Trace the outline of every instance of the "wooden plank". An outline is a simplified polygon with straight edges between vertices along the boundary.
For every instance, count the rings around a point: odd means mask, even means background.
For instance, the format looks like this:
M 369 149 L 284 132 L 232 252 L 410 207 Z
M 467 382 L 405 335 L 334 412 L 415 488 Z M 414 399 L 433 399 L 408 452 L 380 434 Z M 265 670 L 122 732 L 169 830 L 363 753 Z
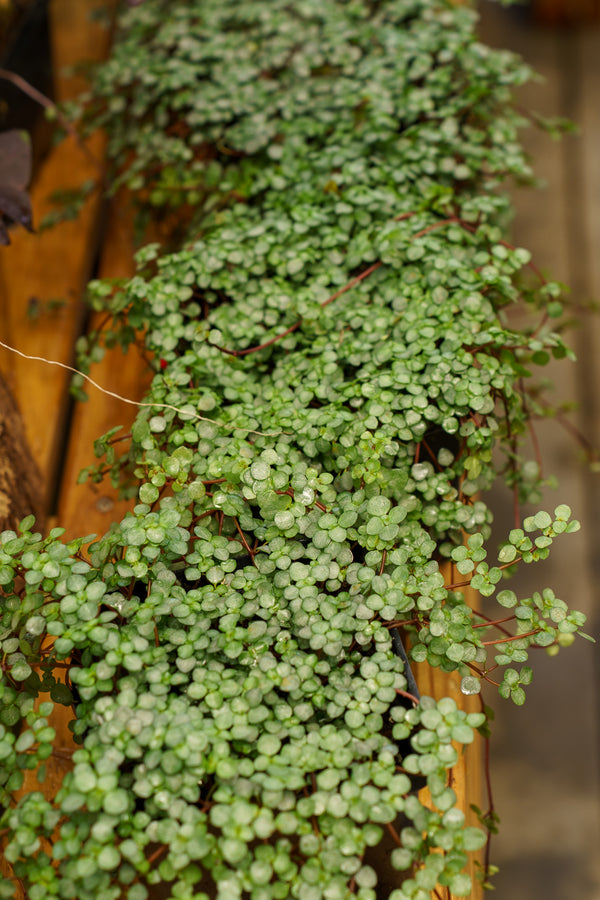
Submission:
M 473 804 L 482 809 L 486 806 L 483 797 L 483 740 L 476 732 L 474 741 L 460 753 L 456 765 L 450 770 L 448 784 L 456 794 L 458 808 L 464 812 L 467 826 L 479 826 L 478 816 L 471 808 Z M 421 696 L 429 696 L 438 700 L 444 697 L 451 697 L 456 703 L 458 708 L 469 712 L 481 712 L 481 701 L 479 695 L 467 696 L 460 691 L 461 677 L 456 673 L 447 674 L 425 663 L 411 664 Z M 481 871 L 476 862 L 481 862 L 481 854 L 470 854 L 467 870 L 471 877 L 473 885 L 469 900 L 482 900 L 483 891 L 477 875 Z M 464 592 L 471 608 L 478 609 L 479 599 L 475 591 L 466 588 Z M 447 583 L 453 582 L 451 565 L 445 564 L 441 568 Z M 420 799 L 428 806 L 433 806 L 427 788 L 420 792 Z M 432 900 L 440 896 L 432 894 Z M 454 900 L 448 895 L 447 900 Z
M 82 317 L 80 295 L 89 275 L 94 256 L 99 212 L 99 198 L 89 199 L 76 222 L 65 222 L 38 235 L 15 230 L 11 247 L 0 247 L 0 311 L 3 341 L 27 354 L 69 363 L 72 357 L 73 344 L 81 329 Z M 0 354 L 0 366 L 23 412 L 27 438 L 47 484 L 53 478 L 57 466 L 67 401 L 68 375 L 61 369 L 21 358 L 3 349 Z M 105 29 L 90 20 L 90 14 L 97 6 L 96 0 L 52 0 L 50 6 L 57 95 L 61 100 L 71 95 L 79 83 L 62 72 L 64 66 L 91 59 L 99 59 L 106 54 L 108 35 Z M 32 191 L 34 222 L 38 222 L 53 208 L 49 197 L 55 190 L 76 189 L 85 181 L 98 175 L 98 170 L 73 139 L 69 138 L 53 150 L 43 165 Z M 34 322 L 30 314 L 31 306 L 57 298 L 63 305 L 50 315 L 40 315 Z M 88 150 L 98 159 L 102 157 L 103 139 L 98 136 L 88 143 Z
M 484 810 L 483 791 L 483 741 L 476 732 L 475 740 L 460 753 L 457 763 L 450 771 L 448 785 L 455 793 L 457 798 L 457 807 L 465 813 L 466 825 L 480 827 L 479 819 L 471 808 L 473 804 Z M 424 663 L 413 665 L 413 670 L 422 696 L 430 696 L 435 698 L 452 697 L 459 708 L 467 712 L 481 712 L 479 697 L 468 697 L 460 692 L 460 677 L 456 675 L 449 675 Z M 473 885 L 469 900 L 481 900 L 483 892 L 478 876 L 480 870 L 476 863 L 482 858 L 477 854 L 469 854 L 468 872 L 471 877 Z M 428 806 L 432 804 L 428 789 L 423 789 L 420 793 L 420 800 Z M 453 900 L 449 895 L 448 900 Z
M 66 222 L 38 235 L 15 231 L 12 246 L 0 249 L 0 311 L 3 326 L 2 340 L 26 354 L 70 364 L 75 340 L 81 331 L 83 313 L 80 296 L 90 274 L 99 232 L 100 199 L 95 197 L 87 202 L 76 222 Z M 48 482 L 60 468 L 58 452 L 62 444 L 70 375 L 61 368 L 23 358 L 2 350 L 0 362 L 23 411 L 27 435 L 35 457 Z M 90 14 L 98 7 L 96 0 L 51 0 L 50 13 L 58 99 L 65 99 L 81 88 L 81 81 L 61 71 L 64 66 L 103 57 L 108 49 L 108 31 L 92 21 Z M 98 174 L 96 167 L 71 137 L 51 152 L 31 193 L 35 221 L 39 221 L 51 208 L 49 196 L 53 191 L 79 187 L 83 181 Z M 55 750 L 47 762 L 47 775 L 43 788 L 45 796 L 54 796 L 71 764 L 70 759 L 74 746 L 67 722 L 72 718 L 71 711 L 57 705 L 50 722 L 56 731 Z M 28 313 L 31 299 L 37 303 L 58 297 L 63 304 L 52 314 L 45 313 L 33 321 Z M 29 791 L 40 789 L 34 773 L 28 772 L 22 789 L 15 799 Z M 102 158 L 104 139 L 99 135 L 88 143 L 88 148 L 97 159 Z M 19 886 L 16 897 L 24 896 Z
M 39 522 L 43 522 L 43 485 L 40 474 L 26 443 L 22 421 L 14 400 L 3 379 L 0 374 L 0 531 L 16 528 L 21 519 L 33 513 Z
M 59 501 L 57 521 L 66 529 L 66 538 L 94 533 L 103 535 L 112 522 L 120 520 L 133 503 L 120 500 L 107 479 L 101 485 L 75 484 L 80 471 L 96 462 L 93 450 L 93 441 L 116 425 L 123 425 L 120 435 L 125 435 L 129 430 L 136 413 L 135 408 L 103 393 L 90 386 L 88 403 L 76 405 L 67 450 L 62 489 Z M 102 387 L 134 401 L 141 401 L 151 381 L 152 372 L 133 347 L 125 356 L 119 348 L 107 352 L 102 362 L 92 367 L 90 375 Z M 125 278 L 134 274 L 133 218 L 128 198 L 120 198 L 118 202 L 112 204 L 99 269 L 99 276 L 103 278 Z
M 532 5 L 534 20 L 540 24 L 549 25 L 562 25 L 566 24 L 575 25 L 600 21 L 600 0 L 534 0 Z
M 22 231 L 14 233 L 11 247 L 0 247 L 0 311 L 2 318 L 2 340 L 27 354 L 65 362 L 71 362 L 73 344 L 80 330 L 82 314 L 79 297 L 88 275 L 93 255 L 92 235 L 95 229 L 98 211 L 98 201 L 91 200 L 76 222 L 66 222 L 40 234 L 30 234 Z M 28 440 L 43 475 L 48 479 L 53 471 L 63 423 L 68 380 L 65 371 L 21 358 L 2 350 L 0 364 L 22 410 Z M 47 196 L 59 187 L 74 188 L 92 174 L 90 165 L 70 138 L 55 150 L 45 163 L 32 193 L 34 221 L 39 221 L 51 207 Z M 33 320 L 30 314 L 31 305 L 57 299 L 63 305 L 50 315 L 44 314 Z M 100 141 L 94 141 L 94 150 L 101 149 Z
M 50 24 L 50 36 L 55 76 L 55 99 L 57 103 L 73 98 L 87 88 L 87 81 L 81 72 L 73 71 L 79 64 L 102 60 L 107 56 L 112 38 L 112 21 L 119 0 L 50 0 L 49 10 Z

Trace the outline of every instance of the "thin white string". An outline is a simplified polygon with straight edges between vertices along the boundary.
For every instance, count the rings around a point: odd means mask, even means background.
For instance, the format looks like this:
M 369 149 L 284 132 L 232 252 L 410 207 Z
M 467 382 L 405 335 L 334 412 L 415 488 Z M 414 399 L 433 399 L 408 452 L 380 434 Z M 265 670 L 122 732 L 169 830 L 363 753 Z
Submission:
M 143 407 L 169 409 L 195 419 L 209 422 L 214 425 L 219 425 L 214 420 L 202 416 L 187 409 L 164 403 L 152 402 L 140 402 L 130 399 L 103 387 L 95 381 L 88 375 L 69 365 L 59 361 L 25 353 L 0 340 L 0 347 L 28 360 L 41 362 L 61 368 L 80 376 L 102 393 L 127 404 L 142 408 Z M 266 436 L 277 436 L 282 432 L 266 433 L 244 429 L 251 433 Z M 231 424 L 230 428 L 238 427 Z

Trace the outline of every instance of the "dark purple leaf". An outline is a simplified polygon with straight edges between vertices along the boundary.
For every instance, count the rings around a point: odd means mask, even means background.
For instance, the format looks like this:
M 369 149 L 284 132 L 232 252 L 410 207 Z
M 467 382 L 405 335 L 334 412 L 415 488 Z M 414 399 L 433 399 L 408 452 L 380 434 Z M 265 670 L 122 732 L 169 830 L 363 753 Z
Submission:
M 32 216 L 30 199 L 27 188 L 31 175 L 31 148 L 27 134 L 17 130 L 12 130 L 0 134 L 0 217 L 0 244 L 10 244 L 6 223 L 3 219 L 21 225 L 27 229 L 32 231 Z

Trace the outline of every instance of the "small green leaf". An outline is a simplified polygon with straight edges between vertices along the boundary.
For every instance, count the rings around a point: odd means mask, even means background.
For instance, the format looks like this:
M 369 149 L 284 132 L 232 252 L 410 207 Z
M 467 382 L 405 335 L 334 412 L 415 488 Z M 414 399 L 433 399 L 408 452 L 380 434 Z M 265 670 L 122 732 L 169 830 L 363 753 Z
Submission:
M 508 544 L 503 546 L 500 550 L 498 554 L 498 558 L 500 562 L 504 564 L 508 564 L 512 562 L 516 559 L 517 555 L 517 551 L 514 545 Z

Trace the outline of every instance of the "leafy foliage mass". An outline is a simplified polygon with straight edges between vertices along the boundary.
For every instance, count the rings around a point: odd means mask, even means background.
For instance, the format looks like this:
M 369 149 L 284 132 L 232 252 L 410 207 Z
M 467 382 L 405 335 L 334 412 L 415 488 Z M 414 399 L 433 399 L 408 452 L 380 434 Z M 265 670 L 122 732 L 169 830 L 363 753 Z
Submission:
M 463 712 L 452 699 L 408 698 L 403 662 L 393 649 L 398 626 L 410 634 L 413 658 L 461 675 L 464 693 L 475 693 L 492 668 L 502 672 L 499 693 L 523 703 L 529 647 L 568 645 L 585 620 L 547 590 L 521 599 L 500 584 L 510 566 L 544 559 L 555 536 L 576 529 L 566 505 L 525 519 L 488 563 L 489 511 L 480 495 L 500 473 L 521 500 L 536 498 L 540 470 L 518 450 L 537 402 L 524 386 L 532 366 L 568 353 L 550 321 L 560 313 L 556 284 L 528 284 L 529 254 L 501 239 L 509 205 L 498 188 L 508 176 L 528 177 L 509 94 L 529 73 L 517 59 L 477 43 L 472 12 L 435 0 L 207 0 L 177 3 L 148 0 L 124 14 L 112 60 L 99 69 L 84 119 L 108 130 L 116 181 L 133 189 L 142 208 L 168 218 L 176 209 L 183 236 L 179 247 L 161 255 L 156 244 L 140 250 L 138 275 L 122 284 L 94 283 L 91 301 L 105 313 L 104 327 L 81 351 L 94 361 L 111 345 L 142 345 L 156 373 L 126 450 L 118 456 L 117 428 L 98 441 L 96 480 L 107 474 L 138 500 L 134 510 L 84 552 L 89 537 L 64 544 L 57 529 L 44 539 L 27 522 L 1 535 L 0 580 L 3 587 L 1 731 L 4 854 L 34 900 L 51 897 L 145 900 L 160 883 L 163 897 L 229 900 L 370 900 L 384 896 L 371 855 L 389 831 L 395 882 L 388 900 L 424 900 L 439 883 L 457 896 L 470 895 L 465 855 L 486 841 L 483 831 L 466 826 L 447 774 L 486 716 Z M 52 750 L 51 703 L 33 704 L 40 689 L 74 709 L 75 763 L 55 797 L 32 791 L 14 803 L 25 769 L 37 769 L 40 782 Z M 515 630 L 497 630 L 493 615 L 473 611 L 460 588 L 461 579 L 508 611 Z M 427 808 L 413 790 L 416 778 L 426 778 L 433 804 Z M 0 895 L 12 897 L 13 883 L 5 880 Z M 530 312 L 517 328 L 513 311 Z

